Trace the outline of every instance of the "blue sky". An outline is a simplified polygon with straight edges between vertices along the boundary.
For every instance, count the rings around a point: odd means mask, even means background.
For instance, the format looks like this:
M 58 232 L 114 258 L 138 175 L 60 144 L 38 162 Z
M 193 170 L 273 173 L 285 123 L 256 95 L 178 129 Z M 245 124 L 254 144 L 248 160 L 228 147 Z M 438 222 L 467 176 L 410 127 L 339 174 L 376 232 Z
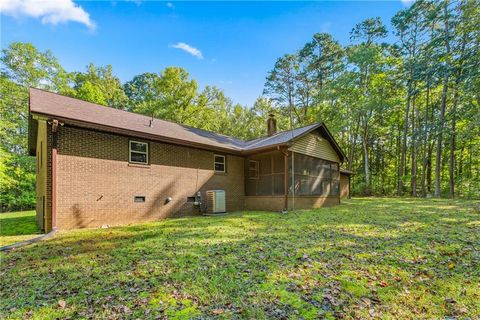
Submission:
M 40 50 L 50 49 L 68 71 L 84 70 L 86 65 L 91 62 L 100 65 L 112 64 L 115 72 L 122 81 L 129 81 L 134 75 L 146 72 L 158 72 L 169 66 L 180 66 L 186 69 L 202 88 L 206 85 L 215 85 L 223 89 L 233 101 L 250 106 L 262 92 L 266 74 L 273 66 L 276 59 L 286 53 L 292 53 L 300 48 L 317 32 L 329 32 L 343 44 L 348 43 L 350 31 L 355 24 L 369 17 L 380 16 L 388 26 L 393 14 L 405 7 L 402 1 L 369 2 L 365 1 L 346 2 L 200 2 L 118 1 L 84 1 L 60 0 L 58 9 L 53 5 L 40 8 L 26 0 L 2 0 L 1 31 L 1 45 L 3 49 L 12 41 L 32 42 Z

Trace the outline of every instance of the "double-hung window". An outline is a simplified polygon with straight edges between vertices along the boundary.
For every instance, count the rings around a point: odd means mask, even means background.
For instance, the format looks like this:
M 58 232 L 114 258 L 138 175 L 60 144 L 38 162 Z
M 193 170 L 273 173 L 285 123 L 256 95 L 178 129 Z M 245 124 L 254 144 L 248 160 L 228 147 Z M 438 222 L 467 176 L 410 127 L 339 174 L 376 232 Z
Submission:
M 226 172 L 225 167 L 225 156 L 223 155 L 219 155 L 215 154 L 214 157 L 214 168 L 215 172 L 221 173 L 225 173 Z
M 131 140 L 129 142 L 129 162 L 133 163 L 144 164 L 148 164 L 148 143 Z

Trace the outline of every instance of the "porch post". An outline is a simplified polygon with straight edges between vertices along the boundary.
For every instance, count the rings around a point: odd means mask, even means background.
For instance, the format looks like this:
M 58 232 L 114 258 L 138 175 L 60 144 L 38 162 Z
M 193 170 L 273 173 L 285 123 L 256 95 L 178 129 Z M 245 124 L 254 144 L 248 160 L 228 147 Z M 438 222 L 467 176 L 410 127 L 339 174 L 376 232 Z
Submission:
M 282 154 L 284 154 L 284 211 L 288 211 L 288 150 Z

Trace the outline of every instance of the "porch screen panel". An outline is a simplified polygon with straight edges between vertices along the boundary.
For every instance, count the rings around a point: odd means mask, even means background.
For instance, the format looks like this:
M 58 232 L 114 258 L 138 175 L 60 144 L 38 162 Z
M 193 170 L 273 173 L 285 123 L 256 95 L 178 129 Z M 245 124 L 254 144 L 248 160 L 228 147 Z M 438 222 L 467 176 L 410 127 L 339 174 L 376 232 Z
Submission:
M 295 195 L 300 196 L 335 196 L 339 195 L 339 181 L 340 177 L 337 163 L 297 153 L 294 154 L 294 181 Z M 292 179 L 290 174 L 289 181 L 289 194 L 292 194 Z M 289 172 L 292 173 L 291 160 L 290 159 Z
M 246 176 L 246 196 L 263 196 L 284 195 L 284 155 L 280 152 L 271 152 L 253 156 L 246 159 L 247 164 L 250 160 L 257 161 L 259 169 L 258 176 L 253 179 L 251 174 Z

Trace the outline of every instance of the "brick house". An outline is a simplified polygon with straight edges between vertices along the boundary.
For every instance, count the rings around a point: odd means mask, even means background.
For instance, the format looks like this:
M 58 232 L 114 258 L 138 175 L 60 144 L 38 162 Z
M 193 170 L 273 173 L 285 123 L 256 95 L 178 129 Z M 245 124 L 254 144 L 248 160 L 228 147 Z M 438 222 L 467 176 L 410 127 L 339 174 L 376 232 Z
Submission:
M 268 120 L 269 136 L 247 141 L 133 113 L 99 105 L 37 89 L 31 88 L 29 106 L 29 153 L 37 159 L 37 221 L 43 230 L 110 226 L 184 215 L 200 214 L 208 210 L 206 190 L 225 190 L 226 211 L 247 210 L 269 210 L 276 211 L 327 206 L 339 204 L 341 195 L 348 195 L 349 173 L 340 171 L 340 164 L 347 159 L 324 124 L 319 123 L 276 134 L 275 120 L 272 115 Z

